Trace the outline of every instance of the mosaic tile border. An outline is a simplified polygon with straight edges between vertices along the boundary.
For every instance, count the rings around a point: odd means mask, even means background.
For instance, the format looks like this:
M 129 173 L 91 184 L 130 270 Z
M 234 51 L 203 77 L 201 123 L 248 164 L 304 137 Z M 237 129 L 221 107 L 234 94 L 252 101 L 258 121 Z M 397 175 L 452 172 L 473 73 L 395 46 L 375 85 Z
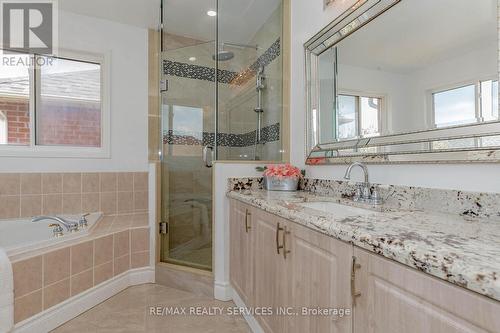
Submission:
M 210 132 L 196 133 L 181 133 L 170 130 L 163 136 L 163 143 L 170 145 L 213 145 L 215 141 L 215 133 Z M 253 146 L 255 143 L 256 130 L 243 134 L 219 133 L 218 138 L 218 146 L 227 147 L 244 147 Z M 264 127 L 261 134 L 262 143 L 267 143 L 281 140 L 280 139 L 280 122 L 272 125 Z
M 179 62 L 175 62 L 168 60 L 164 60 L 163 64 L 163 68 L 164 74 L 174 76 L 193 79 L 215 82 L 215 69 L 213 68 L 202 66 L 183 63 Z M 237 77 L 238 73 L 225 70 L 218 70 L 218 82 L 221 83 L 229 84 Z
M 243 85 L 255 76 L 258 70 L 262 66 L 266 66 L 273 62 L 277 58 L 281 55 L 281 41 L 279 37 L 253 64 L 243 71 L 239 73 L 225 70 L 218 70 L 217 78 L 219 83 L 238 85 Z M 215 82 L 215 68 L 165 60 L 163 62 L 163 70 L 164 74 L 174 76 L 192 79 L 202 80 L 211 82 Z

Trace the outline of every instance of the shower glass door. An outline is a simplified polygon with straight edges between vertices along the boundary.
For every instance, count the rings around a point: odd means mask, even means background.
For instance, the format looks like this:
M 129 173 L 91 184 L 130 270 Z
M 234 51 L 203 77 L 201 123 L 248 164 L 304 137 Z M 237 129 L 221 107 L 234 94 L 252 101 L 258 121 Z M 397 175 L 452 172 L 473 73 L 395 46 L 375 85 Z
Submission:
M 162 0 L 163 26 L 161 62 L 161 76 L 163 83 L 161 97 L 162 133 L 162 204 L 162 224 L 161 261 L 206 270 L 212 269 L 212 170 L 210 166 L 210 156 L 222 160 L 256 160 L 281 161 L 282 84 L 283 80 L 282 61 L 282 5 L 280 0 Z
M 164 4 L 163 49 L 161 56 L 162 85 L 161 102 L 162 128 L 162 221 L 168 223 L 168 233 L 162 235 L 161 260 L 168 263 L 178 264 L 211 271 L 212 263 L 212 171 L 210 167 L 211 152 L 216 150 L 214 137 L 216 113 L 215 76 L 215 62 L 212 58 L 215 49 L 216 17 L 207 15 L 208 10 L 216 11 L 216 0 L 183 0 L 182 2 L 166 0 Z

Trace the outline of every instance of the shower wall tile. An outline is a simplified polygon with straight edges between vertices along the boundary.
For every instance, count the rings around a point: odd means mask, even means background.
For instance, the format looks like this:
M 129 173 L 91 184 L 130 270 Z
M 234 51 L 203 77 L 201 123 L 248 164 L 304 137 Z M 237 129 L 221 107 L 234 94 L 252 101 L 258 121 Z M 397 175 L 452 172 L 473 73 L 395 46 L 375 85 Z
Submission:
M 49 215 L 62 214 L 76 214 L 101 211 L 106 214 L 127 213 L 148 211 L 148 172 L 111 172 L 109 173 L 34 173 L 0 174 L 0 220 L 5 219 L 22 218 L 45 214 Z

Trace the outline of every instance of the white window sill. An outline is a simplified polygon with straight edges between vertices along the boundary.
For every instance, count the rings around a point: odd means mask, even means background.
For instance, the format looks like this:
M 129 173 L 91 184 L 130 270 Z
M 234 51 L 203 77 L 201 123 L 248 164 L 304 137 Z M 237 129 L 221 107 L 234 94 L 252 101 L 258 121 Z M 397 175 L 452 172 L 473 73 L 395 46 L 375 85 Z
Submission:
M 26 146 L 0 146 L 0 157 L 8 157 L 31 158 L 35 157 L 44 158 L 68 158 L 91 159 L 98 158 L 103 159 L 110 158 L 110 152 L 109 148 L 76 147 L 60 146 L 38 146 L 34 147 Z

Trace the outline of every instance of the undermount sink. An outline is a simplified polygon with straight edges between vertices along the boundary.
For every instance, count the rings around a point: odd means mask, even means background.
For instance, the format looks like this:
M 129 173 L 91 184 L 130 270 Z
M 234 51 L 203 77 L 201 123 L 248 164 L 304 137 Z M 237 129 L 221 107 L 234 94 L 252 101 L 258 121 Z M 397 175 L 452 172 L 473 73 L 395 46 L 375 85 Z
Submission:
M 306 208 L 322 211 L 329 213 L 333 215 L 339 219 L 343 219 L 348 217 L 359 216 L 366 216 L 375 214 L 376 212 L 366 209 L 355 207 L 345 205 L 332 202 L 309 202 L 305 203 L 300 203 L 299 205 Z

